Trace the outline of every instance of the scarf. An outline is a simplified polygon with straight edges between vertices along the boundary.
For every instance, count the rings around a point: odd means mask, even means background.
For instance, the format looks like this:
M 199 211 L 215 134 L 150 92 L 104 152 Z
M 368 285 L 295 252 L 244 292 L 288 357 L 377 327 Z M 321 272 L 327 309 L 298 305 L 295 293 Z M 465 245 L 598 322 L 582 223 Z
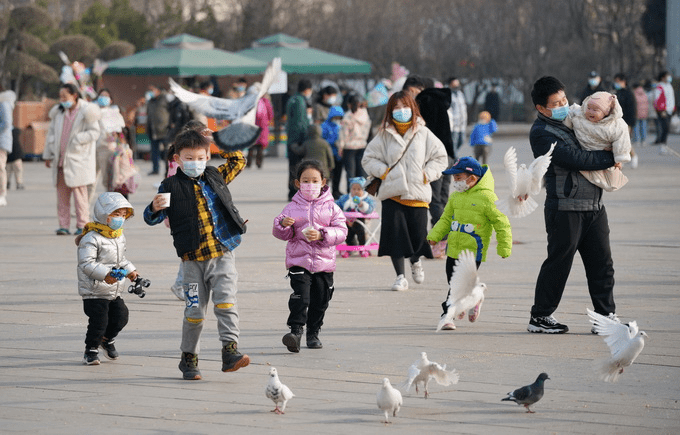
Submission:
M 406 123 L 401 123 L 393 119 L 394 125 L 397 132 L 402 136 L 406 133 L 411 126 L 412 126 L 413 122 L 412 120 Z
M 95 231 L 107 238 L 115 238 L 120 237 L 123 233 L 123 228 L 116 230 L 112 230 L 109 226 L 95 222 L 90 222 L 85 225 L 83 231 L 83 235 L 91 231 Z

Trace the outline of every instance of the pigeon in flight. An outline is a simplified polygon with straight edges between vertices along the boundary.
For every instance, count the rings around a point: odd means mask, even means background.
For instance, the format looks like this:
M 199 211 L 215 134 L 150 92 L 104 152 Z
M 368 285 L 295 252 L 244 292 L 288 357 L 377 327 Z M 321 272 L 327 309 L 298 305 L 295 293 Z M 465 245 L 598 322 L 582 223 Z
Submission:
M 423 383 L 424 397 L 428 399 L 428 384 L 432 378 L 439 384 L 446 386 L 458 383 L 459 376 L 455 369 L 447 372 L 446 365 L 442 366 L 435 362 L 429 361 L 426 352 L 421 352 L 421 358 L 412 364 L 409 368 L 407 378 L 399 387 L 403 392 L 408 392 L 414 383 L 416 388 L 416 394 L 420 391 L 418 385 Z
M 485 284 L 480 282 L 478 275 L 474 254 L 469 250 L 465 250 L 460 253 L 455 269 L 450 282 L 450 289 L 446 303 L 448 307 L 446 314 L 442 316 L 437 326 L 436 332 L 440 330 L 446 325 L 453 323 L 454 317 L 462 318 L 468 310 L 472 310 L 479 306 L 480 307 L 484 300 L 484 293 L 487 288 Z M 477 319 L 471 315 L 469 320 L 473 321 Z
M 390 423 L 388 419 L 390 412 L 395 418 L 403 402 L 401 393 L 391 385 L 388 378 L 384 378 L 380 389 L 377 394 L 377 402 L 378 408 L 384 411 L 385 419 L 384 423 Z
M 501 401 L 513 401 L 519 405 L 523 405 L 527 409 L 527 413 L 535 413 L 528 407 L 539 401 L 543 397 L 544 391 L 544 382 L 546 379 L 550 379 L 547 373 L 541 373 L 533 384 L 522 387 L 510 392 L 506 398 L 501 399 Z
M 644 331 L 639 331 L 636 321 L 632 321 L 627 324 L 623 324 L 608 317 L 586 309 L 594 330 L 598 335 L 603 336 L 605 343 L 609 346 L 611 353 L 610 357 L 597 362 L 597 369 L 601 379 L 607 382 L 616 382 L 626 367 L 631 365 L 644 348 L 644 337 L 648 337 Z
M 537 208 L 539 204 L 531 197 L 540 193 L 543 178 L 550 164 L 553 151 L 556 145 L 556 142 L 551 145 L 550 150 L 544 155 L 537 157 L 527 168 L 525 164 L 517 165 L 517 159 L 516 152 L 514 147 L 510 147 L 507 151 L 504 157 L 504 165 L 506 169 L 510 183 L 510 193 L 507 198 L 501 199 L 496 202 L 498 209 L 508 216 L 518 218 L 527 216 Z
M 269 371 L 269 375 L 270 377 L 266 389 L 266 396 L 272 400 L 275 404 L 275 409 L 271 411 L 280 414 L 284 414 L 285 408 L 288 400 L 295 396 L 290 389 L 279 380 L 277 369 L 272 366 Z M 279 404 L 281 404 L 281 408 L 279 408 Z

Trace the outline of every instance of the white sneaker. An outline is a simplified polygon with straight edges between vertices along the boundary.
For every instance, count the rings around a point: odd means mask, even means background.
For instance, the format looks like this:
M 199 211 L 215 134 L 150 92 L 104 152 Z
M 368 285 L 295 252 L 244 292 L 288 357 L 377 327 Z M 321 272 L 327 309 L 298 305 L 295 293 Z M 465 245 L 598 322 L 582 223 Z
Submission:
M 0 197 L 0 206 L 7 206 L 7 201 L 5 196 L 1 196 L 3 197 Z
M 424 281 L 424 275 L 425 277 L 424 271 L 421 260 L 411 264 L 412 277 L 415 283 L 420 284 Z
M 636 169 L 638 166 L 638 156 L 637 154 L 633 156 L 632 157 L 630 163 L 632 169 Z
M 408 290 L 408 282 L 402 273 L 398 275 L 392 287 L 391 288 L 392 291 L 403 291 Z
M 660 144 L 659 153 L 661 155 L 665 155 L 669 154 L 669 151 L 667 146 L 663 144 L 661 146 Z

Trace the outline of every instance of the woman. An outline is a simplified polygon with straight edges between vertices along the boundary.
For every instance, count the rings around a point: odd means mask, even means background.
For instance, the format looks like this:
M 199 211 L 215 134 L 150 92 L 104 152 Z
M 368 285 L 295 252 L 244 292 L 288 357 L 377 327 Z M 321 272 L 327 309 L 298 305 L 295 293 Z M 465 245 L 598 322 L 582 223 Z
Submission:
M 410 257 L 412 277 L 415 283 L 423 283 L 424 273 L 420 259 L 423 255 L 432 259 L 432 252 L 426 240 L 428 216 L 428 205 L 431 200 L 432 192 L 429 183 L 441 177 L 442 171 L 446 169 L 448 160 L 447 154 L 443 144 L 425 125 L 415 101 L 409 94 L 400 91 L 390 97 L 380 131 L 367 146 L 361 164 L 368 175 L 383 180 L 377 196 L 382 203 L 381 231 L 379 256 L 390 255 L 397 277 L 391 289 L 395 291 L 408 290 L 408 283 L 404 275 L 404 258 Z
M 338 97 L 337 98 L 338 93 L 337 89 L 331 86 L 327 86 L 322 88 L 313 107 L 313 123 L 320 124 L 327 120 L 329 113 L 331 107 L 339 104 Z
M 78 89 L 72 83 L 62 84 L 59 93 L 60 103 L 52 108 L 49 113 L 50 124 L 42 157 L 47 168 L 52 168 L 53 181 L 57 188 L 57 209 L 60 228 L 56 231 L 57 235 L 70 235 L 70 199 L 73 194 L 76 212 L 76 235 L 82 234 L 82 230 L 89 219 L 88 185 L 93 184 L 96 179 L 96 143 L 100 135 L 99 119 L 101 114 L 98 108 L 80 98 Z
M 261 169 L 263 161 L 263 152 L 267 147 L 269 143 L 269 126 L 274 117 L 273 109 L 268 94 L 259 100 L 257 104 L 255 124 L 261 128 L 261 132 L 255 144 L 251 146 L 248 152 L 247 164 L 245 165 L 249 168 L 254 157 L 257 168 Z
M 96 176 L 95 183 L 88 186 L 88 192 L 89 204 L 93 203 L 98 181 L 101 176 L 105 191 L 111 191 L 110 174 L 111 159 L 116 148 L 117 142 L 125 126 L 125 122 L 118 106 L 113 105 L 112 97 L 108 89 L 104 88 L 99 91 L 95 102 L 100 108 L 101 117 L 99 121 L 100 135 L 96 147 Z
M 343 138 L 342 144 L 343 148 L 339 150 L 342 156 L 348 182 L 347 191 L 350 191 L 349 180 L 352 178 L 366 176 L 360 164 L 366 147 L 371 127 L 371 121 L 366 106 L 366 102 L 359 95 L 351 94 L 348 99 L 348 109 L 342 122 Z

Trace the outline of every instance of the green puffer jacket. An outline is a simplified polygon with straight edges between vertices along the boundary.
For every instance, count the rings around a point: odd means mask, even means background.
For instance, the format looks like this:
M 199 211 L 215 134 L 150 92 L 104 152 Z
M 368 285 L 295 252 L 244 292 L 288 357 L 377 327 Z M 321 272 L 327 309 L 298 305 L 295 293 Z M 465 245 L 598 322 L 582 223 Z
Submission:
M 460 251 L 469 250 L 476 254 L 476 261 L 485 261 L 492 230 L 495 230 L 498 243 L 497 250 L 498 255 L 505 258 L 511 255 L 512 241 L 511 226 L 507 217 L 496 208 L 495 202 L 498 198 L 494 192 L 494 180 L 488 165 L 482 165 L 483 175 L 476 185 L 463 193 L 453 192 L 450 196 L 440 219 L 428 234 L 427 239 L 436 242 L 440 241 L 447 237 L 447 256 L 454 258 L 458 258 Z

